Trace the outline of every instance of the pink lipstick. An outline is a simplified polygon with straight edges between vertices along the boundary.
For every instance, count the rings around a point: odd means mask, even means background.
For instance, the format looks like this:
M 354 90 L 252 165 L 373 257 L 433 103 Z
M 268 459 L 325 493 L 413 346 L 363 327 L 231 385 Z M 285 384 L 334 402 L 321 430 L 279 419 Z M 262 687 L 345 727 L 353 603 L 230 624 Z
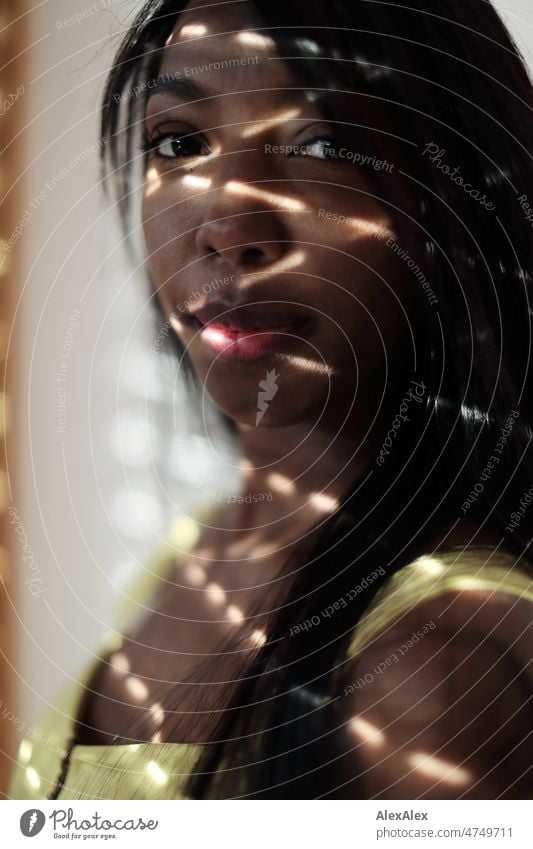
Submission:
M 218 301 L 211 301 L 192 313 L 194 325 L 199 329 L 200 339 L 222 357 L 247 360 L 255 359 L 268 353 L 293 349 L 306 333 L 311 322 L 309 312 L 305 313 L 301 306 L 287 302 L 252 302 L 230 308 Z
M 268 353 L 284 348 L 287 340 L 293 339 L 297 332 L 295 324 L 284 325 L 268 328 L 259 328 L 245 330 L 211 322 L 201 328 L 200 335 L 203 341 L 219 354 L 229 358 L 254 359 Z

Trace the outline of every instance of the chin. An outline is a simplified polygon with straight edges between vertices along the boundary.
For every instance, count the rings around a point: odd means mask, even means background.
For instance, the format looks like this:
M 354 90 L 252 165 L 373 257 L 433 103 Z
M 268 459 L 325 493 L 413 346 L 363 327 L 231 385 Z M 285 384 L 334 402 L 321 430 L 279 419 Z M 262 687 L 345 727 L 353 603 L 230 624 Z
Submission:
M 209 392 L 210 396 L 217 407 L 226 417 L 230 418 L 239 426 L 263 428 L 278 428 L 304 424 L 311 430 L 318 421 L 322 412 L 322 408 L 316 409 L 311 409 L 302 405 L 295 406 L 294 400 L 290 401 L 275 398 L 263 410 L 258 404 L 256 392 L 250 403 L 243 403 L 243 396 L 234 404 L 230 403 L 228 397 L 219 397 L 220 389 L 215 393 Z
M 222 413 L 237 424 L 258 427 L 282 427 L 306 423 L 313 428 L 324 413 L 324 407 L 331 399 L 332 386 L 329 377 L 302 371 L 285 359 L 265 357 L 247 363 L 223 360 L 213 363 L 196 363 L 196 372 L 205 390 Z

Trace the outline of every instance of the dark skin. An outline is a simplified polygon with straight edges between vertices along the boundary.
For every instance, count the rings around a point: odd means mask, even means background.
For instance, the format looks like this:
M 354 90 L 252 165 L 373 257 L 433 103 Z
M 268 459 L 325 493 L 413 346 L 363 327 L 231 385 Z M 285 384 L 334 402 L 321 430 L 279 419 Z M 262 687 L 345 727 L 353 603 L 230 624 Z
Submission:
M 384 244 L 395 232 L 387 211 L 372 195 L 372 187 L 362 169 L 323 155 L 321 144 L 335 144 L 334 132 L 268 40 L 254 32 L 249 8 L 188 4 L 165 48 L 160 74 L 193 80 L 203 92 L 154 93 L 147 104 L 146 129 L 160 156 L 151 155 L 145 183 L 142 215 L 147 254 L 157 296 L 173 329 L 184 343 L 199 379 L 218 407 L 235 422 L 241 449 L 241 494 L 272 492 L 272 500 L 214 507 L 195 545 L 157 590 L 148 613 L 99 672 L 93 686 L 99 695 L 86 703 L 84 742 L 124 741 L 123 730 L 139 720 L 135 740 L 201 742 L 213 739 L 214 717 L 208 708 L 230 699 L 235 680 L 244 674 L 261 641 L 267 613 L 249 621 L 247 617 L 256 604 L 267 612 L 270 584 L 288 555 L 335 509 L 343 492 L 362 476 L 373 455 L 412 365 L 423 297 Z M 203 285 L 224 277 L 231 281 L 215 294 L 229 305 L 262 301 L 301 305 L 313 319 L 305 336 L 295 334 L 281 347 L 249 361 L 217 354 L 202 338 L 189 313 L 209 300 Z M 433 792 L 434 779 L 419 771 L 405 778 L 405 763 L 391 755 L 384 769 L 373 739 L 362 743 L 362 760 L 368 767 L 368 793 L 399 798 Z M 471 543 L 496 544 L 500 541 L 465 519 L 420 542 L 420 553 Z M 384 727 L 405 695 L 400 688 L 380 705 L 345 703 L 346 717 L 362 712 L 371 727 Z M 409 619 L 372 646 L 379 658 L 427 618 L 428 611 L 412 610 Z M 258 384 L 272 368 L 279 374 L 278 391 L 257 426 Z M 315 145 L 311 156 L 266 154 L 265 145 Z M 184 70 L 240 56 L 247 64 L 189 75 Z M 465 628 L 465 642 L 446 649 L 427 642 L 422 651 L 443 650 L 451 665 L 473 635 Z M 199 674 L 199 663 L 218 655 L 227 639 L 234 640 L 232 653 Z M 455 605 L 455 617 L 468 621 L 468 592 Z M 436 717 L 448 697 L 440 691 L 428 699 Z M 489 608 L 475 627 L 491 630 L 494 608 Z M 460 795 L 476 782 L 466 786 L 444 781 L 447 793 Z M 422 747 L 438 750 L 439 723 Z M 482 654 L 462 671 L 467 677 L 488 659 Z M 435 686 L 420 673 L 416 684 L 425 695 Z M 485 695 L 481 689 L 467 708 L 476 715 Z M 328 209 L 351 220 L 341 223 L 318 213 Z M 169 693 L 181 712 L 169 722 Z M 396 720 L 395 741 L 411 731 Z M 489 687 L 501 688 L 505 681 L 492 679 Z M 199 688 L 194 679 L 213 684 Z M 414 707 L 408 722 L 417 722 Z

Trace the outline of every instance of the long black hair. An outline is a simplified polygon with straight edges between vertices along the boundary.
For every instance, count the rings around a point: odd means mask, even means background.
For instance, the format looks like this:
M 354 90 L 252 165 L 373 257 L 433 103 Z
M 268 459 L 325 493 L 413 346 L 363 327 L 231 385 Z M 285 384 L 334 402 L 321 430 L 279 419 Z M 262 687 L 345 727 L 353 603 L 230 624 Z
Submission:
M 407 391 L 413 378 L 423 390 L 423 403 L 411 404 L 409 421 L 397 431 L 386 462 L 375 462 L 344 496 L 338 509 L 283 567 L 268 623 L 267 639 L 221 713 L 214 744 L 208 747 L 190 787 L 193 796 L 313 797 L 335 792 L 348 743 L 337 733 L 340 722 L 330 690 L 345 662 L 353 630 L 382 583 L 410 560 L 428 538 L 466 515 L 482 528 L 490 528 L 529 569 L 530 522 L 508 523 L 532 481 L 531 299 L 533 175 L 533 89 L 519 52 L 493 6 L 486 0 L 404 0 L 400 3 L 372 0 L 250 0 L 261 31 L 273 38 L 304 87 L 341 94 L 327 100 L 328 118 L 357 128 L 363 148 L 381 151 L 395 164 L 394 173 L 375 172 L 375 192 L 395 222 L 403 252 L 397 259 L 416 269 L 426 316 L 416 354 L 402 390 Z M 124 224 L 128 231 L 137 135 L 144 114 L 147 83 L 157 75 L 165 42 L 185 4 L 176 0 L 149 0 L 135 19 L 119 49 L 105 89 L 101 125 L 104 173 L 115 178 Z M 371 572 L 378 576 L 350 605 L 325 618 L 321 612 Z M 292 626 L 319 617 L 321 624 L 289 638 Z M 179 358 L 184 356 L 178 338 L 172 337 Z M 372 126 L 364 120 L 371 103 Z

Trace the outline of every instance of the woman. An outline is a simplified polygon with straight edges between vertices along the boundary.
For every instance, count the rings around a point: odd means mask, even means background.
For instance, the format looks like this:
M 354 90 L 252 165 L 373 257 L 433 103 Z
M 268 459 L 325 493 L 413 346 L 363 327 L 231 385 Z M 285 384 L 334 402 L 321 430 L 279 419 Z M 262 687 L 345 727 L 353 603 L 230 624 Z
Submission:
M 198 521 L 199 535 L 161 567 L 149 610 L 86 677 L 48 719 L 43 738 L 56 743 L 55 755 L 23 742 L 12 794 L 58 798 L 420 798 L 531 798 L 533 778 L 530 750 L 532 684 L 530 515 L 532 399 L 530 373 L 532 239 L 527 205 L 533 197 L 530 80 L 508 34 L 490 3 L 410 0 L 395 5 L 352 0 L 185 4 L 150 0 L 139 14 L 118 51 L 103 100 L 104 172 L 117 180 L 119 201 L 127 234 L 140 147 L 143 170 L 142 225 L 153 300 L 182 371 L 214 400 L 241 453 L 241 498 L 221 507 L 215 493 Z

